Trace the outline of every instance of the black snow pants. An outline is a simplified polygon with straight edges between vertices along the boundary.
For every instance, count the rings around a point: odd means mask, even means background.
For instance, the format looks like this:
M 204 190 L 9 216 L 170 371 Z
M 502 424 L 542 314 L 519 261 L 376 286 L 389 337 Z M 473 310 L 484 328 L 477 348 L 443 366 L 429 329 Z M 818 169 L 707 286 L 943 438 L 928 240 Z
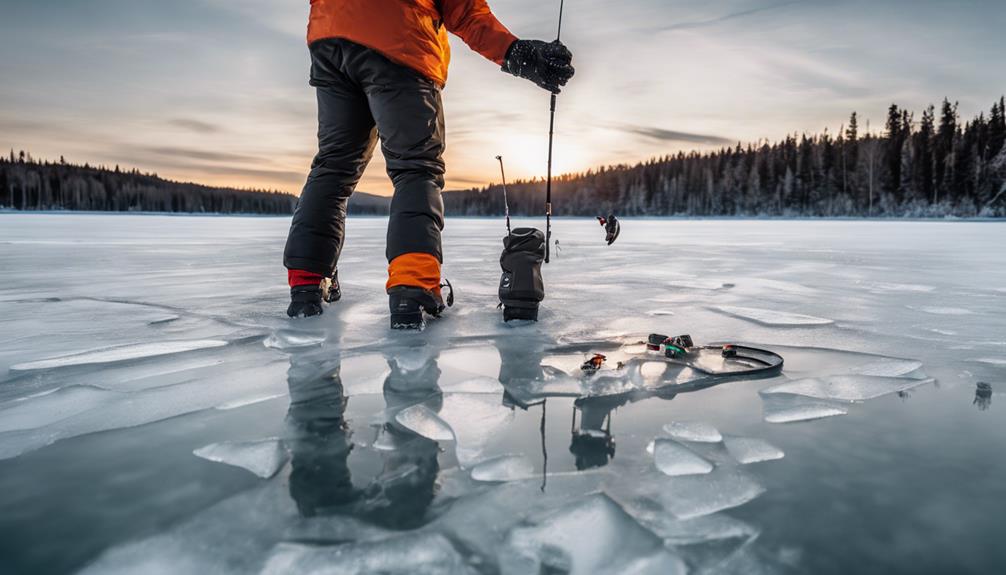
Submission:
M 395 63 L 373 50 L 343 39 L 328 39 L 313 43 L 310 48 L 312 58 L 311 83 L 317 90 L 319 131 L 319 148 L 295 212 L 285 248 L 284 263 L 287 268 L 307 271 L 330 277 L 335 271 L 344 240 L 347 204 L 370 159 L 379 136 L 394 190 L 387 235 L 386 257 L 390 261 L 406 253 L 429 253 L 442 262 L 441 233 L 444 226 L 442 191 L 444 184 L 444 121 L 440 88 L 433 82 L 410 68 Z

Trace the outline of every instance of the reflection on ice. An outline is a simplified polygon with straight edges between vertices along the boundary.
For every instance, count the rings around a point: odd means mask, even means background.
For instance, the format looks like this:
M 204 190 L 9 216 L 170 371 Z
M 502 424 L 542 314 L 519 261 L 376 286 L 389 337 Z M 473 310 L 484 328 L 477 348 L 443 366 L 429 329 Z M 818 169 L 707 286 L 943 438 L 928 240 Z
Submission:
M 534 472 L 534 466 L 525 455 L 502 455 L 478 463 L 471 470 L 471 478 L 477 481 L 488 482 L 499 482 L 519 480 L 530 478 Z

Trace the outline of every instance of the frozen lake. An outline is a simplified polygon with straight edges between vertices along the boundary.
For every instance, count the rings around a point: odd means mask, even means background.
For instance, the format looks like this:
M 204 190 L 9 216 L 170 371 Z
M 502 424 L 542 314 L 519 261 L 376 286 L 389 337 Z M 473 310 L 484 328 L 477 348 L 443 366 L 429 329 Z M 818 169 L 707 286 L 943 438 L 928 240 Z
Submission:
M 562 249 L 545 268 L 546 297 L 538 325 L 503 326 L 496 299 L 503 221 L 451 218 L 445 233 L 445 273 L 456 288 L 458 304 L 421 334 L 388 331 L 384 249 L 385 219 L 351 218 L 340 270 L 344 297 L 321 318 L 291 322 L 284 315 L 288 295 L 281 260 L 287 219 L 0 213 L 0 573 L 676 573 L 988 573 L 1006 570 L 1006 416 L 1006 227 L 1001 223 L 808 221 L 624 221 L 620 241 L 608 248 L 593 220 L 557 220 L 553 229 Z M 650 333 L 691 334 L 697 343 L 744 342 L 777 352 L 787 359 L 782 376 L 709 385 L 694 371 L 669 368 L 635 344 Z M 579 366 L 597 351 L 609 355 L 604 369 L 589 376 Z

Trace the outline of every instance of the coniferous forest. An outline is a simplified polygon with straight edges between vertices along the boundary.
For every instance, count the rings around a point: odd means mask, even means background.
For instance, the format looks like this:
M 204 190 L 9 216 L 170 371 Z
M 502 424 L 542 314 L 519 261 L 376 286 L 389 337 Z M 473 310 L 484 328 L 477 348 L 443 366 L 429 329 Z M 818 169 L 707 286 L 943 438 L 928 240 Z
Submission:
M 298 198 L 286 193 L 258 190 L 245 190 L 211 187 L 190 183 L 181 183 L 164 180 L 153 174 L 144 174 L 136 170 L 121 171 L 117 165 L 115 169 L 69 164 L 61 158 L 59 162 L 37 161 L 23 151 L 17 155 L 11 150 L 9 157 L 0 157 L 0 207 L 22 210 L 69 210 L 126 212 L 130 211 L 241 214 L 291 214 Z
M 931 106 L 917 114 L 891 104 L 882 130 L 864 129 L 856 112 L 836 134 L 792 135 L 775 144 L 741 145 L 712 152 L 678 153 L 634 165 L 609 166 L 579 174 L 562 175 L 553 180 L 553 210 L 556 215 L 591 216 L 612 213 L 624 216 L 917 217 L 1006 217 L 1006 101 L 1001 98 L 987 113 L 962 122 L 955 104 L 945 99 L 939 108 Z M 164 212 L 287 214 L 296 206 L 296 196 L 279 192 L 218 188 L 164 180 L 153 174 L 43 161 L 10 151 L 10 157 L 0 157 L 0 207 L 23 210 L 151 211 Z M 497 184 L 478 189 L 446 192 L 443 198 L 448 215 L 496 216 L 504 213 L 502 188 Z M 545 182 L 540 180 L 511 182 L 507 190 L 512 215 L 538 215 L 544 212 Z M 348 208 L 351 214 L 386 214 L 389 202 L 384 198 L 358 193 Z
M 553 212 L 558 215 L 702 216 L 863 217 L 1004 217 L 1006 211 L 1006 108 L 1002 98 L 987 113 L 962 123 L 956 105 L 946 99 L 938 109 L 931 106 L 918 115 L 894 105 L 890 107 L 881 133 L 865 130 L 855 112 L 837 134 L 793 135 L 778 143 L 740 146 L 704 153 L 679 153 L 632 166 L 622 165 L 566 176 L 553 181 Z M 499 184 L 445 195 L 448 213 L 474 215 L 503 214 L 503 195 Z M 510 183 L 507 188 L 511 214 L 535 215 L 544 213 L 545 182 L 539 180 Z

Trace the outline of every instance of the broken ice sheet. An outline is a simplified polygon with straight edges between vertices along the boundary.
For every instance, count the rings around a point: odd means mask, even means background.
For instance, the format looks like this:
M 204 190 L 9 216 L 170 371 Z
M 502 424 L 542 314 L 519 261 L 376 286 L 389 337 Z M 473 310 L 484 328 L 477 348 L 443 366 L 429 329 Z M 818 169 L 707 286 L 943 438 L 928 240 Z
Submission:
M 281 543 L 273 548 L 260 575 L 316 574 L 335 575 L 368 575 L 372 574 L 391 575 L 461 575 L 475 572 L 458 552 L 443 535 L 432 533 L 416 533 L 379 541 L 330 546 L 315 546 L 286 543 Z
M 276 474 L 288 459 L 288 453 L 279 440 L 275 439 L 245 442 L 224 442 L 207 445 L 192 452 L 197 456 L 207 460 L 243 468 L 264 479 L 268 479 Z
M 845 408 L 835 404 L 790 394 L 780 394 L 762 395 L 764 420 L 769 423 L 789 423 L 813 420 L 836 416 L 844 415 L 848 413 Z
M 922 385 L 933 383 L 934 379 L 917 379 L 894 377 L 884 377 L 864 375 L 841 375 L 818 378 L 806 378 L 780 384 L 761 390 L 762 395 L 781 394 L 789 394 L 821 399 L 827 399 L 843 401 L 863 401 L 908 390 Z
M 398 423 L 410 430 L 429 439 L 436 441 L 452 441 L 455 436 L 450 426 L 434 412 L 423 404 L 417 404 L 404 409 L 396 414 L 395 418 Z
M 769 326 L 814 326 L 829 325 L 835 322 L 830 319 L 800 314 L 755 308 L 736 306 L 719 306 L 712 308 L 726 314 Z
M 14 365 L 8 368 L 12 371 L 31 371 L 85 365 L 112 363 L 149 358 L 204 349 L 226 346 L 228 342 L 220 340 L 187 340 L 125 345 L 88 351 Z
M 691 519 L 712 514 L 742 505 L 760 496 L 766 489 L 750 475 L 737 466 L 721 466 L 704 475 L 669 477 L 656 471 L 640 474 L 630 485 L 623 481 L 610 482 L 605 488 L 633 515 L 654 513 L 655 506 L 669 512 L 679 519 Z
M 674 476 L 708 474 L 714 469 L 713 464 L 691 451 L 687 448 L 674 440 L 663 438 L 657 438 L 654 442 L 653 453 L 654 461 L 657 468 L 666 475 Z
M 778 448 L 764 440 L 756 438 L 731 436 L 727 436 L 724 440 L 725 447 L 733 458 L 742 464 L 746 464 L 781 459 L 784 457 L 784 452 Z
M 503 404 L 501 393 L 448 393 L 443 396 L 442 405 L 437 416 L 449 426 L 456 441 L 455 451 L 459 464 L 463 467 L 468 467 L 481 459 L 486 446 L 494 437 L 503 432 L 503 428 L 514 420 L 514 411 Z
M 477 481 L 486 482 L 502 482 L 526 479 L 534 475 L 534 465 L 526 456 L 508 454 L 483 461 L 475 465 L 471 470 L 471 478 Z
M 895 358 L 880 358 L 874 361 L 849 369 L 850 373 L 869 376 L 894 377 L 903 377 L 913 373 L 922 368 L 923 363 L 915 360 Z
M 687 572 L 684 563 L 665 548 L 661 539 L 642 526 L 609 497 L 602 493 L 595 493 L 544 515 L 527 525 L 517 526 L 508 534 L 505 546 L 499 550 L 500 571 L 504 575 L 560 572 L 572 575 L 632 573 L 636 574 L 669 575 Z
M 713 426 L 704 422 L 690 421 L 679 421 L 670 423 L 663 426 L 664 432 L 676 439 L 683 441 L 706 443 L 719 443 L 723 438 L 719 431 Z
M 110 397 L 118 397 L 117 393 L 89 386 L 75 385 L 0 404 L 0 433 L 19 430 L 36 429 L 73 416 L 99 406 L 108 401 Z

